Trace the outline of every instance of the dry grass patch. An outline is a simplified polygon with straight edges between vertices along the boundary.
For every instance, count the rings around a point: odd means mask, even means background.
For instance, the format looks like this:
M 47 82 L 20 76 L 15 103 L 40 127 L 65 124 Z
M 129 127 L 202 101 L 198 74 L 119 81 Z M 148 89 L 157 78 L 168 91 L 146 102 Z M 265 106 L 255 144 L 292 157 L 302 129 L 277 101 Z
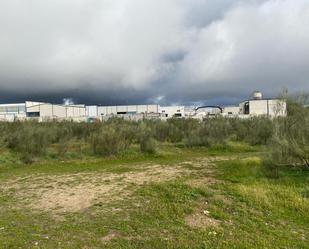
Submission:
M 129 172 L 117 174 L 108 172 L 92 173 L 86 173 L 52 176 L 41 175 L 24 178 L 18 178 L 0 185 L 0 189 L 9 193 L 15 196 L 21 205 L 27 205 L 34 210 L 49 211 L 57 215 L 62 213 L 73 212 L 78 212 L 86 209 L 98 203 L 103 204 L 107 204 L 127 198 L 130 198 L 135 189 L 131 185 L 140 186 L 147 183 L 168 181 L 189 174 L 190 171 L 180 166 L 142 165 L 136 169 L 145 171 Z
M 189 215 L 185 218 L 186 224 L 192 228 L 199 229 L 205 229 L 211 227 L 218 227 L 220 224 L 222 222 L 213 218 L 212 219 L 210 212 L 206 209 L 201 207 L 197 209 L 193 214 Z
M 197 188 L 201 188 L 212 185 L 216 184 L 220 181 L 215 178 L 210 176 L 209 177 L 205 177 L 196 179 L 189 179 L 187 182 L 187 184 L 193 187 Z
M 102 237 L 102 242 L 107 243 L 114 239 L 121 238 L 126 238 L 123 235 L 118 232 L 114 231 L 110 231 L 106 236 Z
M 90 207 L 95 204 L 95 200 L 101 198 L 106 201 L 110 202 L 122 199 L 128 193 L 124 189 L 124 187 L 118 186 L 115 184 L 96 186 L 93 184 L 85 183 L 87 184 L 82 184 L 72 187 L 66 186 L 68 187 L 49 189 L 51 190 L 46 191 L 40 196 L 31 202 L 30 206 L 35 209 L 46 210 L 51 210 L 56 213 L 77 212 L 85 209 Z
M 216 162 L 232 160 L 236 159 L 236 157 L 234 156 L 212 156 L 210 157 L 202 157 L 194 158 L 193 160 L 181 162 L 180 165 L 182 165 L 187 166 L 185 165 L 191 166 L 197 168 L 203 168 L 211 166 L 214 166 Z
M 231 206 L 233 203 L 233 201 L 226 196 L 221 194 L 215 194 L 211 199 L 212 201 L 220 203 L 226 206 Z
M 210 157 L 208 158 L 196 158 L 191 161 L 181 163 L 178 165 L 160 165 L 146 164 L 136 165 L 131 172 L 118 173 L 104 172 L 79 173 L 62 175 L 33 175 L 14 179 L 0 184 L 0 190 L 4 191 L 16 197 L 17 201 L 17 206 L 22 206 L 26 205 L 34 210 L 49 211 L 55 214 L 59 214 L 71 212 L 79 212 L 97 204 L 106 205 L 131 197 L 136 188 L 144 184 L 168 181 L 184 176 L 199 177 L 198 179 L 189 180 L 188 184 L 194 187 L 201 187 L 217 183 L 217 181 L 213 176 L 213 171 L 212 167 L 216 161 L 228 160 L 231 158 L 221 157 Z M 186 166 L 189 164 L 193 167 L 190 169 Z M 207 176 L 201 178 L 200 173 Z

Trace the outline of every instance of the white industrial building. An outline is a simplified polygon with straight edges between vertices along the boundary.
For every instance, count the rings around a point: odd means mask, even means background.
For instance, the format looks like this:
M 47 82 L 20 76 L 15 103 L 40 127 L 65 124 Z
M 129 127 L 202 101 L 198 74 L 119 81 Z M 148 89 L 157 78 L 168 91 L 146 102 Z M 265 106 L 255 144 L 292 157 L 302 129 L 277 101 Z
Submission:
M 252 99 L 242 102 L 239 106 L 239 115 L 242 116 L 266 116 L 272 118 L 274 117 L 285 116 L 287 115 L 287 104 L 285 100 L 277 99 L 263 99 L 262 93 L 260 92 L 254 92 L 252 98 Z
M 163 107 L 159 107 L 159 113 L 160 113 L 162 118 L 168 118 L 179 117 L 177 118 L 185 117 L 185 106 L 167 106 Z
M 19 103 L 15 104 L 1 104 L 0 107 L 0 121 L 13 121 L 17 119 L 22 119 L 26 117 L 26 107 L 25 103 Z
M 181 118 L 185 116 L 185 106 L 168 106 L 162 107 L 156 104 L 150 105 L 126 105 L 118 106 L 86 106 L 86 113 L 89 118 L 96 118 L 102 120 L 112 117 L 116 116 L 137 120 L 145 118 L 159 118 L 163 119 L 177 117 Z
M 240 112 L 240 110 L 239 106 L 226 106 L 225 108 L 224 106 L 222 112 L 223 116 L 238 116 Z
M 159 105 L 154 104 L 152 105 L 130 105 L 108 106 L 86 106 L 86 114 L 89 120 L 90 119 L 95 119 L 100 120 L 102 121 L 115 116 L 122 117 L 126 119 L 135 120 L 139 120 L 145 118 L 158 118 L 160 117 L 159 112 Z
M 0 105 L 0 120 L 5 121 L 25 120 L 32 119 L 36 119 L 39 121 L 66 120 L 79 121 L 86 121 L 86 110 L 85 105 L 62 105 L 46 103 L 38 102 L 26 101 L 25 103 L 15 104 L 4 104 Z
M 287 115 L 287 106 L 286 101 L 278 99 L 263 99 L 262 93 L 258 92 L 254 92 L 252 98 L 246 101 L 241 102 L 238 106 L 228 106 L 224 107 L 216 106 L 203 106 L 199 107 L 179 106 L 160 106 L 156 104 L 148 105 L 131 105 L 109 106 L 96 106 L 74 105 L 54 104 L 39 102 L 26 101 L 25 103 L 11 104 L 0 104 L 0 121 L 9 121 L 33 119 L 40 121 L 63 120 L 69 120 L 81 122 L 95 120 L 103 121 L 116 116 L 131 120 L 151 119 L 155 118 L 164 120 L 170 118 L 190 118 L 203 119 L 209 117 L 216 116 L 233 117 L 248 118 L 256 116 L 265 116 L 270 118 Z
M 26 112 L 26 114 L 28 118 L 37 118 L 42 121 L 55 120 L 64 120 L 81 121 L 85 121 L 86 119 L 86 110 L 85 105 L 62 105 L 58 104 L 42 103 L 31 103 L 31 105 L 26 105 L 27 114 Z
M 207 117 L 212 116 L 217 116 L 222 115 L 223 111 L 223 109 L 219 106 L 202 106 L 197 108 L 196 109 L 196 115 L 201 116 Z
M 224 107 L 216 106 L 204 106 L 196 108 L 193 113 L 191 112 L 189 116 L 192 118 L 197 118 L 202 119 L 207 117 L 218 116 L 220 115 L 226 117 L 231 117 L 248 118 L 258 116 L 265 116 L 271 118 L 283 116 L 287 116 L 287 104 L 285 100 L 279 99 L 264 99 L 262 93 L 258 91 L 255 91 L 249 100 L 241 102 L 238 106 L 228 106 Z

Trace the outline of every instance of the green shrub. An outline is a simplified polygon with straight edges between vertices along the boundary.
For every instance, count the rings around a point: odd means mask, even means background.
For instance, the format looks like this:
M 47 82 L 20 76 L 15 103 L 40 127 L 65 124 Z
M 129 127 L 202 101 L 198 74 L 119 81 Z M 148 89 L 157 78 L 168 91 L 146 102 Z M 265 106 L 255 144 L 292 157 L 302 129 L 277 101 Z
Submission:
M 167 140 L 170 142 L 175 143 L 183 142 L 182 141 L 184 137 L 184 125 L 186 121 L 187 120 L 181 119 L 172 118 L 172 119 L 167 120 L 168 125 L 169 127 L 168 132 L 168 136 Z
M 17 123 L 13 126 L 10 134 L 6 138 L 8 147 L 19 154 L 22 161 L 26 163 L 31 163 L 35 158 L 43 155 L 46 153 L 47 149 L 51 142 L 51 137 L 50 130 L 42 125 L 38 125 L 33 122 L 28 122 L 23 124 Z
M 153 130 L 154 134 L 155 137 L 157 141 L 163 142 L 167 141 L 169 137 L 170 131 L 169 132 L 170 127 L 168 122 L 163 122 L 159 120 L 157 121 L 153 121 L 149 124 L 151 124 L 151 129 Z
M 266 145 L 270 140 L 272 136 L 273 132 L 273 121 L 270 119 L 266 117 L 256 117 L 252 118 L 243 120 L 239 119 L 231 119 L 230 121 L 232 133 L 234 134 L 237 141 L 243 141 L 248 143 L 251 145 Z
M 198 126 L 193 129 L 191 129 L 186 132 L 186 136 L 184 140 L 185 145 L 190 147 L 199 146 L 204 146 L 209 147 L 213 145 L 225 145 L 226 142 L 231 135 L 229 120 L 222 118 L 212 118 L 206 120 L 202 122 Z
M 117 155 L 125 150 L 129 145 L 129 141 L 125 139 L 119 131 L 110 126 L 105 126 L 107 127 L 102 127 L 97 131 L 91 134 L 90 140 L 90 144 L 94 153 L 98 155 L 106 156 L 110 156 Z
M 270 178 L 279 178 L 279 169 L 278 165 L 276 165 L 270 157 L 265 157 L 263 160 L 263 171 L 266 176 Z
M 154 154 L 157 152 L 157 141 L 153 138 L 150 136 L 144 135 L 140 141 L 140 146 L 141 152 L 145 153 Z
M 251 120 L 249 120 L 250 125 L 247 137 L 243 140 L 245 141 L 252 145 L 265 145 L 269 142 L 272 137 L 273 131 L 273 121 L 270 119 L 265 117 L 262 117 L 258 118 L 254 118 Z
M 281 166 L 296 166 L 294 167 L 303 166 L 309 168 L 309 110 L 303 107 L 303 105 L 301 104 L 290 103 L 289 110 L 290 112 L 288 117 L 276 119 L 274 122 L 274 130 L 272 135 L 271 140 L 267 148 L 268 153 L 267 155 L 270 162 L 278 167 Z
M 156 153 L 157 149 L 157 143 L 155 139 L 154 138 L 154 134 L 155 130 L 153 126 L 148 124 L 152 124 L 148 122 L 142 122 L 144 123 L 140 123 L 138 134 L 139 134 L 139 140 L 140 148 L 141 152 L 145 153 L 149 153 L 153 154 Z

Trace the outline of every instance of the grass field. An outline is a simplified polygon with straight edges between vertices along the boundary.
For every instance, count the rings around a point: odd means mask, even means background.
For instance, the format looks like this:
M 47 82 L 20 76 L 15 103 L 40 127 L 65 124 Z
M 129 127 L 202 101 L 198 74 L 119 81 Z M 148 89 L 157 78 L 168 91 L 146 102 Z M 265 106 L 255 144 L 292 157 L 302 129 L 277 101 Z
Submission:
M 234 144 L 226 148 L 198 149 L 183 148 L 179 146 L 164 144 L 156 155 L 142 154 L 133 148 L 130 152 L 116 158 L 101 159 L 96 157 L 80 158 L 76 155 L 63 161 L 47 159 L 28 166 L 16 163 L 13 155 L 2 150 L 0 164 L 0 248 L 192 248 L 309 248 L 309 172 L 298 168 L 280 169 L 280 177 L 275 179 L 267 177 L 263 169 L 260 157 L 263 149 L 242 144 Z

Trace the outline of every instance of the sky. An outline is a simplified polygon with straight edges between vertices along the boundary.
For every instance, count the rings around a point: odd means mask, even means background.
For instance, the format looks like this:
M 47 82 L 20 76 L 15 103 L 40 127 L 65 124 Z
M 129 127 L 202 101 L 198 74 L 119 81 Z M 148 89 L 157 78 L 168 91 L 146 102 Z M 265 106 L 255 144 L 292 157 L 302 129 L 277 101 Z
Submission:
M 167 104 L 216 104 L 220 105 L 235 104 L 249 97 L 254 90 L 261 90 L 266 97 L 277 97 L 285 88 L 292 92 L 309 92 L 309 0 L 43 0 L 0 0 L 0 103 L 17 102 L 28 100 L 46 101 L 56 103 L 62 102 L 63 98 L 71 98 L 76 103 L 113 105 L 150 103 Z

